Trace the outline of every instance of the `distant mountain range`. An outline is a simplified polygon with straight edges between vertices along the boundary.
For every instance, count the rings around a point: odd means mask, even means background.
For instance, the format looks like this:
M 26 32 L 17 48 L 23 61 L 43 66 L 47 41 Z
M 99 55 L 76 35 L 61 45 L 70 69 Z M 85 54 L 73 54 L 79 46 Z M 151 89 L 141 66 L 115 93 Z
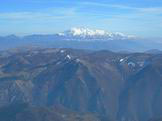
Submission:
M 126 35 L 122 33 L 118 32 L 112 33 L 113 32 L 109 32 L 102 30 L 94 30 L 86 28 L 73 28 L 71 29 L 66 31 L 62 33 L 60 33 L 57 35 L 70 39 L 74 39 L 82 41 L 94 41 L 98 40 L 101 41 L 116 40 L 124 40 L 135 39 L 135 36 L 131 35 Z
M 162 43 L 157 43 L 157 39 L 156 41 L 151 41 L 142 39 L 132 35 L 126 35 L 122 33 L 118 32 L 109 32 L 102 30 L 93 30 L 86 28 L 73 28 L 71 29 L 61 33 L 57 33 L 52 35 L 30 35 L 22 37 L 20 37 L 13 35 L 2 37 L 0 37 L 0 50 L 15 48 L 20 47 L 28 47 L 32 46 L 53 48 L 68 48 L 81 49 L 100 50 L 107 49 L 105 50 L 120 51 L 144 51 L 152 49 L 161 49 L 162 47 Z
M 0 54 L 0 120 L 5 121 L 54 121 L 52 120 L 61 121 L 135 121 L 159 121 L 162 116 L 162 60 L 162 54 L 138 53 L 117 53 L 105 50 L 101 51 L 78 50 L 72 49 L 57 49 L 53 48 L 45 49 L 35 49 L 30 48 L 25 50 L 16 49 L 14 50 L 2 51 Z M 60 108 L 54 108 L 58 106 Z

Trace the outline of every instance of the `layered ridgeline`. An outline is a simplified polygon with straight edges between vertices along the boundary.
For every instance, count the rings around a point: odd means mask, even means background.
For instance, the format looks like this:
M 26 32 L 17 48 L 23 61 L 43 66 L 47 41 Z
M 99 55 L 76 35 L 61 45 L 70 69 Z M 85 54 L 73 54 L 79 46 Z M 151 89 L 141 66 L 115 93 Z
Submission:
M 56 120 L 57 121 L 110 121 L 153 121 L 160 120 L 162 113 L 162 58 L 162 54 L 134 53 L 126 54 L 116 53 L 109 51 L 91 51 L 67 49 L 34 49 L 20 50 L 4 51 L 0 53 L 0 119 L 7 121 L 50 121 Z
M 85 28 L 73 28 L 71 29 L 61 33 L 57 33 L 52 35 L 32 35 L 21 37 L 20 37 L 13 35 L 8 36 L 4 37 L 0 37 L 0 49 L 8 49 L 17 47 L 28 46 L 48 47 L 63 48 L 85 49 L 99 50 L 104 49 L 116 51 L 144 51 L 150 49 L 160 49 L 162 48 L 162 44 L 157 42 L 159 41 L 157 40 L 149 41 L 148 39 L 146 40 L 143 39 L 132 35 L 128 35 L 118 32 L 110 32 L 103 30 L 96 30 Z

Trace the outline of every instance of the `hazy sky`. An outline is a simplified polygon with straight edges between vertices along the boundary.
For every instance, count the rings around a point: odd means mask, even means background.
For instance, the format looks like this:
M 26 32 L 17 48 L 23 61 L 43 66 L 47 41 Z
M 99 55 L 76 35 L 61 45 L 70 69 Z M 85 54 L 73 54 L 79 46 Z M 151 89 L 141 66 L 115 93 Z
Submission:
M 143 37 L 162 37 L 162 0 L 0 0 L 0 35 L 15 34 L 19 35 L 30 34 L 40 34 L 38 33 L 50 34 L 63 31 L 70 28 L 75 27 L 88 27 L 94 29 L 102 29 L 114 32 L 122 32 L 128 34 L 132 34 Z

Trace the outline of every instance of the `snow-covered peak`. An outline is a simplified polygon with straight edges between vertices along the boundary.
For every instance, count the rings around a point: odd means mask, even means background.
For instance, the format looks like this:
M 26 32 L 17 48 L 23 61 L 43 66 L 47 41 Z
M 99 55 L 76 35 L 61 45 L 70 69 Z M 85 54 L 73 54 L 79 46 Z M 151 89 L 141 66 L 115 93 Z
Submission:
M 67 59 L 71 59 L 71 56 L 69 55 L 66 56 Z
M 107 34 L 107 32 L 103 30 L 94 30 L 86 28 L 73 28 L 71 29 L 67 31 L 66 30 L 67 34 L 70 34 L 74 36 L 94 36 L 98 35 L 102 36 L 106 34 Z
M 135 37 L 131 35 L 126 35 L 122 33 L 118 32 L 110 32 L 103 30 L 96 29 L 82 28 L 73 28 L 71 29 L 66 31 L 62 33 L 57 34 L 60 36 L 70 37 L 73 38 L 73 37 L 76 38 L 81 38 L 96 39 L 102 39 L 106 40 L 106 39 L 110 40 L 121 39 L 132 39 Z
M 104 30 L 95 30 L 87 28 L 71 28 L 71 29 L 66 31 L 62 33 L 59 33 L 59 35 L 64 35 L 79 36 L 84 36 L 82 37 L 89 36 L 104 36 L 108 34 L 112 34 Z

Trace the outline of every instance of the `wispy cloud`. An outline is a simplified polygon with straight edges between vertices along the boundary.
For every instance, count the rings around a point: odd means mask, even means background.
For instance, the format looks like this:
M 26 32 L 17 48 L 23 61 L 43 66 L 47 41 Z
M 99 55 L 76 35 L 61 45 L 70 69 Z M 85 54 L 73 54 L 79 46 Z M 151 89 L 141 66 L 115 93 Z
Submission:
M 129 6 L 128 6 L 117 4 L 108 4 L 104 3 L 92 2 L 80 2 L 80 4 L 85 5 L 91 6 L 104 7 L 112 8 L 125 9 L 134 9 L 132 10 L 137 9 Z
M 80 4 L 89 6 L 102 7 L 109 8 L 120 9 L 129 10 L 139 12 L 154 14 L 162 14 L 162 7 L 135 7 L 126 5 L 118 4 L 111 4 L 105 3 L 91 2 L 80 2 Z
M 162 7 L 156 7 L 146 8 L 134 7 L 126 5 L 114 4 L 110 4 L 94 2 L 78 2 L 75 7 L 71 7 L 65 8 L 61 7 L 53 8 L 48 8 L 43 10 L 37 11 L 31 11 L 13 12 L 6 12 L 0 13 L 0 20 L 20 20 L 36 20 L 41 19 L 45 20 L 56 19 L 64 19 L 66 18 L 80 16 L 89 15 L 91 15 L 86 17 L 91 17 L 98 16 L 107 17 L 115 17 L 121 15 L 119 16 L 129 17 L 129 15 L 136 15 L 133 17 L 144 15 L 152 15 L 161 16 L 162 14 Z M 101 11 L 102 12 L 89 12 L 88 10 L 86 11 L 81 7 L 86 7 L 87 9 L 91 7 L 104 7 L 110 9 L 116 9 L 129 11 L 128 12 L 121 13 L 123 12 L 117 13 L 113 12 L 113 10 L 109 12 L 112 12 L 112 14 L 106 14 Z M 34 2 L 38 2 L 40 1 L 36 1 Z M 96 9 L 99 11 L 101 10 Z M 41 0 L 40 2 L 42 2 Z
M 141 32 L 144 35 L 149 35 L 149 33 L 156 35 L 160 35 L 160 34 L 162 27 L 161 25 L 162 21 L 162 7 L 145 7 L 133 6 L 122 4 L 111 4 L 100 2 L 81 2 L 77 1 L 79 2 L 75 2 L 75 6 L 66 2 L 65 3 L 61 2 L 56 7 L 56 5 L 51 8 L 50 7 L 46 8 L 38 9 L 31 9 L 23 11 L 4 12 L 0 12 L 0 22 L 1 22 L 0 26 L 4 32 L 4 30 L 8 31 L 11 30 L 7 28 L 9 28 L 14 29 L 11 31 L 19 31 L 23 29 L 26 31 L 31 32 L 36 31 L 34 32 L 40 31 L 44 32 L 45 31 L 49 32 L 58 31 L 69 28 L 69 27 L 82 26 L 94 28 L 99 28 L 108 30 L 113 31 L 119 31 L 130 34 L 138 33 L 137 34 L 141 35 Z M 34 1 L 37 2 L 43 2 L 41 1 Z
M 0 20 L 9 20 L 14 21 L 29 20 L 37 20 L 44 19 L 42 20 L 58 19 L 62 19 L 76 15 L 75 14 L 75 9 L 73 8 L 60 8 L 54 9 L 56 8 L 49 8 L 51 9 L 47 9 L 40 11 L 32 11 L 34 12 L 29 11 L 15 12 L 1 12 L 0 15 Z

